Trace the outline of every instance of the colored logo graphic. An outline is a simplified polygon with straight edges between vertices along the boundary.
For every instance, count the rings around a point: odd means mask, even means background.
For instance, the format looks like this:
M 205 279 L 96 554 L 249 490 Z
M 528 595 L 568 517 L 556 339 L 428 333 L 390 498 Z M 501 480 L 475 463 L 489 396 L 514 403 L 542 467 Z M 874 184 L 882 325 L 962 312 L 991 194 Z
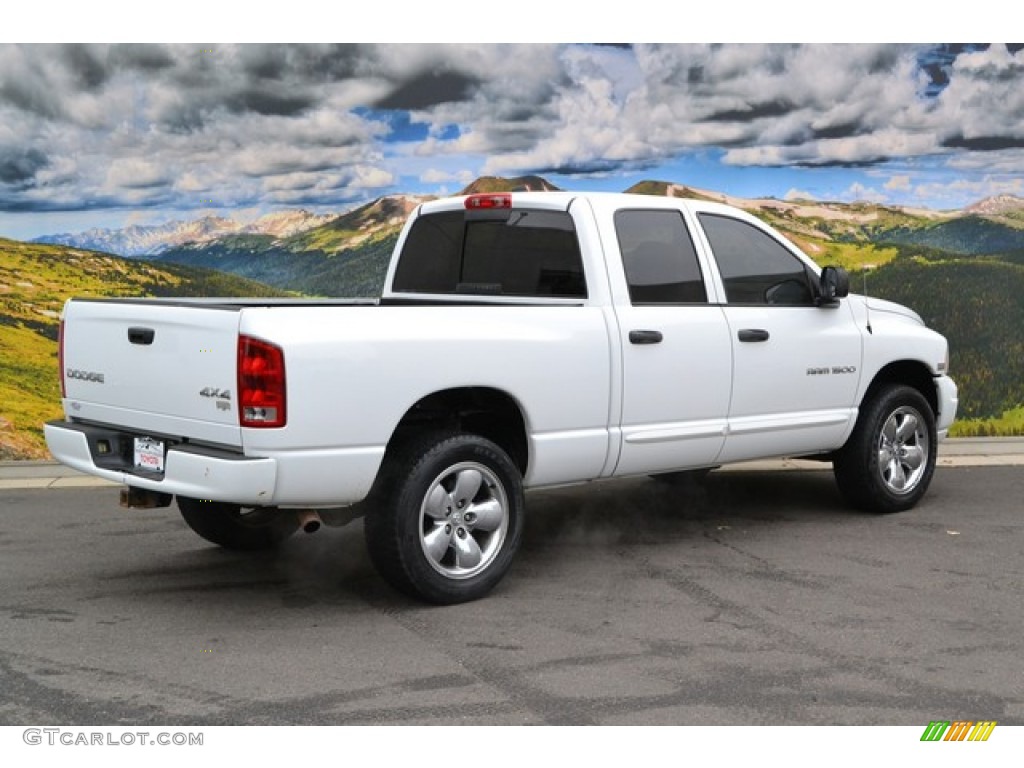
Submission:
M 926 728 L 920 740 L 925 741 L 987 741 L 997 724 L 997 721 L 980 721 L 976 722 L 970 721 L 931 721 Z

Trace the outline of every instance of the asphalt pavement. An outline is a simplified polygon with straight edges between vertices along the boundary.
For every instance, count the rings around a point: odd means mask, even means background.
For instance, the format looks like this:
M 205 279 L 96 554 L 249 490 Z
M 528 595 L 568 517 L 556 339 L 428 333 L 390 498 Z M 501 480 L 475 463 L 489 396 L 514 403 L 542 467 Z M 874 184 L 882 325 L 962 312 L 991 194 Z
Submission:
M 0 488 L 0 725 L 457 724 L 824 724 L 924 725 L 933 720 L 996 720 L 1002 725 L 1024 724 L 1024 480 L 1018 443 L 962 444 L 978 448 L 937 471 L 930 492 L 914 510 L 894 515 L 863 515 L 844 506 L 827 471 L 733 471 L 713 473 L 703 487 L 680 490 L 644 478 L 529 493 L 524 543 L 512 570 L 489 598 L 457 607 L 426 607 L 398 595 L 377 577 L 364 550 L 360 523 L 291 538 L 274 554 L 236 554 L 213 547 L 189 532 L 174 509 L 124 511 L 111 488 L 59 487 L 53 466 L 20 467 L 20 482 L 42 481 L 42 487 Z

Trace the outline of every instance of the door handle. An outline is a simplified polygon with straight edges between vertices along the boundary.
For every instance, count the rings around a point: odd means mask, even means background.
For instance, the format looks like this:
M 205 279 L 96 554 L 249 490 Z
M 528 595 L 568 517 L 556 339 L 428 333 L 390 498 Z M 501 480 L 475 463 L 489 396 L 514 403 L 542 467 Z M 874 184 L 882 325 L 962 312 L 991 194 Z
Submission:
M 738 331 L 738 339 L 742 342 L 762 342 L 768 340 L 771 334 L 766 330 L 762 329 L 742 329 Z
M 660 331 L 652 330 L 631 330 L 628 335 L 630 343 L 639 345 L 660 343 L 663 339 L 663 335 Z
M 130 327 L 127 332 L 128 338 L 131 344 L 144 345 L 151 345 L 155 336 L 155 330 L 150 328 L 138 327 Z

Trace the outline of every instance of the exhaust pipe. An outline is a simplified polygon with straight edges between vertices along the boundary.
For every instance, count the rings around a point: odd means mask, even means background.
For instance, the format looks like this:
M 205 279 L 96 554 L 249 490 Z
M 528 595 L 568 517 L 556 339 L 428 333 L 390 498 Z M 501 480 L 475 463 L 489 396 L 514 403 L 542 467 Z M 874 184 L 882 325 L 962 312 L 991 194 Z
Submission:
M 298 514 L 299 525 L 305 533 L 310 534 L 319 530 L 322 524 L 319 514 L 314 510 L 300 510 Z

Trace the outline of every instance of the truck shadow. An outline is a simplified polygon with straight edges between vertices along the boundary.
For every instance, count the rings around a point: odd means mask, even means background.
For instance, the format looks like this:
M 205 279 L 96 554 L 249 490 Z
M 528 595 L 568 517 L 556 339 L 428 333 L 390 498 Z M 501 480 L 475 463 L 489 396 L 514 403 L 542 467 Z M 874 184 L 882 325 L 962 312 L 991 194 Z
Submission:
M 827 521 L 840 525 L 851 516 L 834 485 L 830 471 L 754 472 L 726 471 L 713 473 L 702 483 L 677 487 L 643 477 L 528 493 L 525 531 L 518 559 L 541 569 L 548 557 L 571 548 L 576 558 L 605 557 L 605 548 L 634 545 L 669 546 L 681 541 L 702 539 L 708 532 L 740 526 L 754 534 L 768 526 L 796 526 Z M 350 611 L 354 605 L 370 603 L 383 608 L 419 605 L 391 590 L 377 575 L 365 550 L 361 520 L 339 529 L 325 528 L 313 535 L 297 534 L 271 553 L 239 553 L 202 545 L 181 522 L 162 536 L 174 536 L 177 551 L 165 551 L 145 566 L 124 563 L 100 575 L 106 596 L 126 589 L 135 595 L 162 595 L 191 601 L 199 594 L 216 604 L 230 599 L 234 608 L 298 608 L 331 605 Z
M 604 538 L 613 543 L 656 543 L 668 536 L 685 537 L 710 527 L 744 523 L 747 527 L 774 524 L 800 524 L 811 519 L 817 523 L 831 518 L 839 522 L 856 513 L 846 505 L 835 486 L 831 472 L 816 471 L 756 472 L 723 471 L 712 473 L 702 482 L 671 485 L 647 478 L 640 478 L 532 493 L 527 496 L 527 525 L 523 548 L 548 546 L 552 541 L 595 541 Z

